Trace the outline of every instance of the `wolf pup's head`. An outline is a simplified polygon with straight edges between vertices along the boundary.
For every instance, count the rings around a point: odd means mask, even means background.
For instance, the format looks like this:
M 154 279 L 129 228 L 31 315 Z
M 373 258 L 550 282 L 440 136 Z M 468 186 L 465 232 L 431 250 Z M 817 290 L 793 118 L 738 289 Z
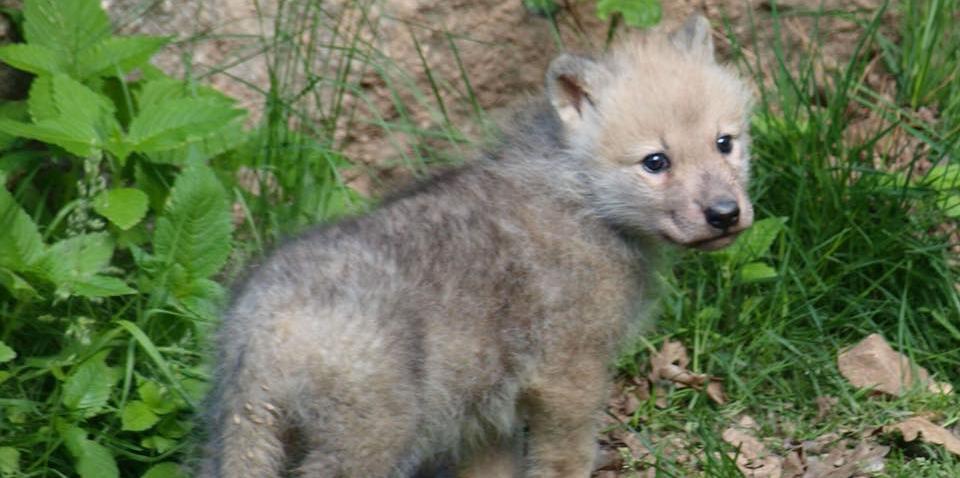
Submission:
M 600 61 L 566 54 L 552 61 L 547 74 L 547 95 L 563 124 L 565 139 L 588 185 L 590 208 L 605 220 L 629 234 L 658 237 L 679 245 L 708 249 L 724 247 L 753 222 L 753 208 L 746 191 L 749 175 L 749 89 L 734 73 L 716 63 L 709 24 L 702 16 L 694 15 L 676 31 L 668 34 L 652 33 L 625 42 Z

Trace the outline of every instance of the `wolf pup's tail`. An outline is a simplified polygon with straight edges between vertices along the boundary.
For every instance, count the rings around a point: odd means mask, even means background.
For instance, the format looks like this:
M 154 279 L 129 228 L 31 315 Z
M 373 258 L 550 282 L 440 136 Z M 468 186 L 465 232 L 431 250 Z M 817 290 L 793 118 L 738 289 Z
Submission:
M 272 396 L 272 391 L 262 382 L 235 372 L 233 377 L 221 375 L 213 391 L 209 394 L 207 406 L 207 440 L 203 450 L 204 457 L 199 468 L 199 476 L 203 478 L 224 478 L 247 477 L 268 478 L 281 477 L 285 469 L 285 452 L 282 436 L 285 426 L 278 403 Z

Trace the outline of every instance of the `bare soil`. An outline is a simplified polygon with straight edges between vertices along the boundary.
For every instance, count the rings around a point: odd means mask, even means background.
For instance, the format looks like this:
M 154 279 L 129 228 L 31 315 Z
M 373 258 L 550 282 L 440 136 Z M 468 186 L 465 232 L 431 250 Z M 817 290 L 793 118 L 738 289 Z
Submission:
M 557 16 L 559 27 L 555 32 L 547 19 L 527 11 L 520 0 L 381 0 L 367 10 L 357 6 L 365 2 L 337 0 L 322 4 L 330 31 L 299 40 L 348 45 L 355 37 L 384 56 L 353 70 L 348 80 L 356 89 L 345 97 L 344 107 L 355 110 L 349 121 L 340 121 L 333 133 L 337 146 L 354 162 L 389 175 L 400 156 L 409 153 L 419 139 L 405 132 L 388 132 L 382 125 L 403 119 L 424 130 L 449 121 L 469 138 L 479 137 L 469 90 L 480 107 L 494 115 L 540 89 L 544 70 L 551 59 L 561 50 L 596 51 L 604 44 L 609 26 L 594 15 L 594 2 L 567 0 Z M 178 40 L 156 60 L 157 65 L 172 73 L 190 72 L 240 100 L 252 112 L 251 123 L 260 117 L 269 83 L 267 48 L 277 13 L 278 0 L 102 0 L 123 32 L 171 35 Z M 851 55 L 860 31 L 857 24 L 838 15 L 817 19 L 792 13 L 817 10 L 874 11 L 881 0 L 786 0 L 777 2 L 778 13 L 786 17 L 780 41 L 790 55 L 820 54 L 824 72 L 841 64 Z M 693 11 L 702 11 L 714 22 L 716 43 L 722 57 L 732 49 L 723 28 L 727 25 L 734 37 L 745 47 L 745 55 L 765 71 L 775 67 L 769 45 L 774 36 L 772 25 L 773 7 L 768 0 L 665 0 L 663 25 L 675 25 Z M 305 77 L 335 63 L 342 54 L 341 50 L 320 48 L 313 66 L 292 72 Z M 296 105 L 304 111 L 321 111 L 319 104 L 333 100 L 322 92 L 312 104 Z M 353 185 L 363 190 L 370 189 L 366 178 L 358 176 Z

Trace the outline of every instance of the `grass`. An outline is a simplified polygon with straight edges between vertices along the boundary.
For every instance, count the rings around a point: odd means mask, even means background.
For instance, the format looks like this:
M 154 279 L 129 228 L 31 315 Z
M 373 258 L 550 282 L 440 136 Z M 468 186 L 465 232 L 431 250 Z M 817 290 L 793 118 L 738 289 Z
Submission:
M 959 0 L 906 0 L 894 8 L 899 23 L 889 26 L 883 12 L 781 11 L 773 6 L 775 39 L 789 17 L 823 19 L 843 16 L 863 29 L 852 60 L 825 74 L 819 55 L 795 55 L 779 41 L 765 42 L 758 26 L 749 39 L 731 36 L 733 62 L 759 86 L 754 127 L 754 199 L 758 218 L 787 218 L 762 258 L 684 252 L 669 272 L 659 325 L 620 364 L 622 372 L 642 374 L 649 350 L 668 338 L 688 345 L 693 370 L 722 378 L 730 402 L 720 407 L 689 388 L 670 391 L 665 409 L 644 401 L 629 424 L 631 433 L 654 452 L 657 476 L 741 477 L 721 432 L 743 412 L 757 419 L 762 436 L 808 441 L 829 432 L 868 432 L 912 413 L 934 412 L 950 427 L 960 420 L 960 399 L 914 391 L 898 398 L 879 400 L 851 387 L 836 369 L 837 351 L 876 331 L 940 379 L 960 385 L 960 279 L 944 224 L 955 224 L 959 174 L 928 175 L 930 164 L 954 163 L 960 150 L 960 33 L 952 26 L 960 10 Z M 262 92 L 265 113 L 246 144 L 213 162 L 242 218 L 231 263 L 217 278 L 225 284 L 278 239 L 311 224 L 366 207 L 368 202 L 343 186 L 342 173 L 365 168 L 348 160 L 339 131 L 372 128 L 387 132 L 397 165 L 420 175 L 433 163 L 463 156 L 471 147 L 450 113 L 454 97 L 484 129 L 487 120 L 456 47 L 462 38 L 446 35 L 460 77 L 443 79 L 426 61 L 416 24 L 406 30 L 428 74 L 426 89 L 376 49 L 378 27 L 365 0 L 339 11 L 324 2 L 287 0 L 274 17 L 262 19 L 275 34 L 252 39 L 251 53 L 266 53 L 270 83 Z M 70 476 L 75 465 L 58 428 L 65 379 L 83 359 L 109 349 L 109 364 L 118 381 L 103 416 L 86 421 L 92 438 L 119 459 L 121 476 L 140 476 L 155 463 L 184 460 L 189 454 L 189 415 L 203 391 L 209 323 L 140 296 L 130 300 L 63 301 L 25 321 L 36 310 L 8 301 L 0 303 L 4 342 L 17 344 L 16 380 L 0 376 L 0 446 L 19 449 L 21 476 Z M 935 446 L 903 443 L 893 436 L 879 437 L 893 447 L 881 477 L 960 476 L 960 460 Z M 164 418 L 165 432 L 150 436 L 119 429 L 121 410 L 132 398 L 144 398 L 143 382 L 164 385 L 182 413 Z M 54 200 L 56 186 L 35 191 L 22 188 L 17 200 L 38 205 L 34 219 L 43 219 L 45 235 L 55 234 L 60 220 L 38 206 Z M 395 116 L 382 116 L 358 80 L 365 75 L 386 86 Z M 746 263 L 772 266 L 777 278 L 750 281 L 741 273 Z M 828 416 L 817 421 L 816 397 L 833 396 L 839 401 Z M 437 126 L 422 127 L 413 120 L 412 103 L 430 111 Z M 893 92 L 878 91 L 866 78 L 880 67 Z M 857 138 L 847 134 L 863 116 L 880 119 Z M 77 165 L 58 159 L 53 164 L 72 170 L 63 185 L 84 177 Z M 911 147 L 892 152 L 883 145 L 896 133 Z M 677 454 L 666 439 L 678 436 L 691 453 Z M 170 179 L 169 168 L 142 171 L 142 175 Z M 234 179 L 243 170 L 253 171 L 251 184 Z M 922 109 L 936 111 L 936 122 L 922 120 Z M 143 439 L 169 439 L 161 446 Z M 817 28 L 811 42 L 822 42 Z M 29 175 L 52 173 L 36 168 Z

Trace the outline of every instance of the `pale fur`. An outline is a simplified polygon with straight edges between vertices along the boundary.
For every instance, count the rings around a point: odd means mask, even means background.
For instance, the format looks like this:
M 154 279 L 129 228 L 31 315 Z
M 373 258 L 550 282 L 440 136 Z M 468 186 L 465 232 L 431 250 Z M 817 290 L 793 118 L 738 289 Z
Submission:
M 391 200 L 370 214 L 309 232 L 277 249 L 240 287 L 221 327 L 215 389 L 209 398 L 209 437 L 199 475 L 206 477 L 407 477 L 424 470 L 452 467 L 462 476 L 587 477 L 592 468 L 598 419 L 609 387 L 609 365 L 617 349 L 651 310 L 660 245 L 670 243 L 707 248 L 721 247 L 752 222 L 752 209 L 745 190 L 748 176 L 747 89 L 733 73 L 715 63 L 705 20 L 696 16 L 674 35 L 656 32 L 631 39 L 598 61 L 569 55 L 556 59 L 547 75 L 547 98 L 530 103 L 504 130 L 502 141 L 486 155 Z M 703 208 L 718 196 L 736 198 L 742 212 L 739 223 L 722 231 L 705 224 Z M 652 175 L 639 164 L 646 154 L 667 151 L 673 164 L 668 172 Z M 736 135 L 734 154 L 721 155 L 714 144 L 719 134 Z

